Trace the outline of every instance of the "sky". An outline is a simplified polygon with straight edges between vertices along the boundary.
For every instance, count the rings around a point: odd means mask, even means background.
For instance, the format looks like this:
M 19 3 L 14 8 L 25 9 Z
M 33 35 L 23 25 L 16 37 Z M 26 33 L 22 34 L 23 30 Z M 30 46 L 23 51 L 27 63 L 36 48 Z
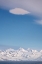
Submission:
M 9 47 L 14 48 L 20 48 L 18 47 L 27 48 L 38 49 L 42 49 L 42 0 L 0 0 L 0 48 L 11 48 Z

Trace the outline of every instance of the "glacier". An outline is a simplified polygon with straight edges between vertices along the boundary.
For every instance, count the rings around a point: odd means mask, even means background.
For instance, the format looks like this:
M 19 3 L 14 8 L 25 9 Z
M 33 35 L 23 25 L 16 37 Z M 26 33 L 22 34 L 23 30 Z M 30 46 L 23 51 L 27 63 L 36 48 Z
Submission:
M 38 51 L 39 50 L 34 50 L 29 48 L 27 49 L 20 48 L 16 50 L 11 48 L 10 49 L 4 50 L 0 50 L 0 61 L 42 61 L 42 50 Z

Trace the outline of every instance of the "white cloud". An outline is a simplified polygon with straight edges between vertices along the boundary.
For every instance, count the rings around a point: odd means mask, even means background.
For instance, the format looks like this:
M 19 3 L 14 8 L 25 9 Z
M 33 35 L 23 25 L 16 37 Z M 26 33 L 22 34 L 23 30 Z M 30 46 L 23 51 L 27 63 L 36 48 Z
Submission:
M 30 12 L 31 12 L 31 14 L 38 16 L 42 18 L 42 0 L 0 0 L 0 8 L 3 8 L 9 10 L 16 8 L 21 8 Z
M 0 8 L 8 10 L 10 13 L 15 14 L 23 14 L 21 15 L 28 14 L 30 12 L 31 15 L 35 15 L 36 16 L 40 18 L 38 19 L 42 19 L 42 0 L 0 0 Z M 38 21 L 37 19 L 36 23 L 42 25 L 42 20 L 40 20 Z M 29 12 L 28 13 L 28 11 L 29 11 Z
M 10 60 L 13 61 L 19 61 L 23 60 L 21 61 L 28 60 L 26 61 L 32 60 L 36 60 L 36 62 L 39 58 L 39 61 L 42 61 L 42 50 L 39 51 L 30 49 L 24 50 L 26 49 L 20 48 L 18 50 L 10 49 L 12 48 L 5 50 L 4 51 L 0 50 L 0 61 Z
M 35 22 L 38 24 L 42 25 L 42 20 L 36 20 Z
M 23 9 L 19 8 L 17 8 L 9 10 L 10 13 L 20 15 L 28 14 L 31 13 Z

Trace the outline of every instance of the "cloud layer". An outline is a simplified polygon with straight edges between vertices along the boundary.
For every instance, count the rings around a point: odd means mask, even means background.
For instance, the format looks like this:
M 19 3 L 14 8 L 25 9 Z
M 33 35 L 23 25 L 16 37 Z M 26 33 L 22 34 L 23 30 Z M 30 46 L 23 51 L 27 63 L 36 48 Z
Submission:
M 30 13 L 32 15 L 36 16 L 41 20 L 37 20 L 36 23 L 42 25 L 42 0 L 0 0 L 0 8 L 4 9 L 9 11 L 10 13 L 15 14 L 21 15 L 22 13 L 22 15 Z
M 10 49 L 12 48 L 5 50 L 4 51 L 0 50 L 0 61 L 10 60 L 13 61 L 22 61 L 20 60 L 25 61 L 23 60 L 28 61 L 30 60 L 31 61 L 39 61 L 37 60 L 42 61 L 42 50 L 40 51 L 29 49 L 29 48 L 26 50 L 22 48 L 17 49 L 19 50 Z
M 31 14 L 41 17 L 42 17 L 42 0 L 0 0 L 0 8 L 3 8 L 9 10 L 16 8 L 21 8 L 30 12 L 31 12 Z

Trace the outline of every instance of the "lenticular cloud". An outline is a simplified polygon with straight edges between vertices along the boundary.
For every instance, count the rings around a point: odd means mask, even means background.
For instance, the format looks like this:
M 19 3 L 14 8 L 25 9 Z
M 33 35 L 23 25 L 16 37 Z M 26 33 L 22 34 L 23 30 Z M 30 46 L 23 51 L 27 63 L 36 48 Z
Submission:
M 5 50 L 4 51 L 0 50 L 0 61 L 6 61 L 4 60 L 8 61 L 12 60 L 10 61 L 39 61 L 37 60 L 42 61 L 42 50 L 40 51 L 29 49 L 26 50 L 22 48 L 17 49 L 19 50 L 10 49 L 12 48 Z
M 20 8 L 17 8 L 9 10 L 10 13 L 20 15 L 28 14 L 29 12 L 23 9 Z

